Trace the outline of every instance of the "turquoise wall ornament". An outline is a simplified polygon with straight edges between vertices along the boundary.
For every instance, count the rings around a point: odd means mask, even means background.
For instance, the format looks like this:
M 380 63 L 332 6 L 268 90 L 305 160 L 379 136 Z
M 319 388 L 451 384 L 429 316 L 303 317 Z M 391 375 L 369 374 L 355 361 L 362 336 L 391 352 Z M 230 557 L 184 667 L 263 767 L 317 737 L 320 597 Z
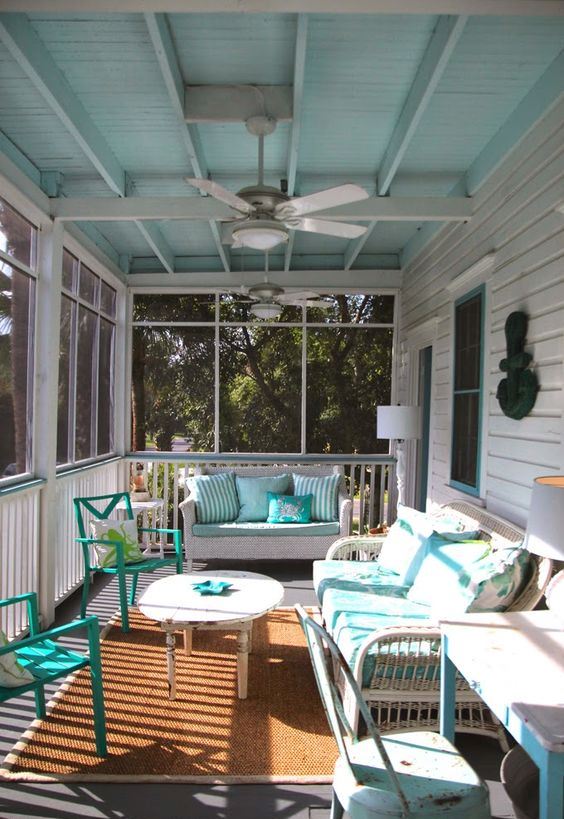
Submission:
M 503 413 L 508 417 L 519 420 L 529 414 L 535 403 L 539 387 L 536 375 L 532 370 L 527 369 L 533 357 L 523 349 L 527 332 L 528 320 L 526 313 L 519 311 L 515 311 L 508 316 L 505 325 L 505 331 L 507 347 L 507 357 L 500 362 L 500 369 L 508 375 L 499 383 L 496 395 Z

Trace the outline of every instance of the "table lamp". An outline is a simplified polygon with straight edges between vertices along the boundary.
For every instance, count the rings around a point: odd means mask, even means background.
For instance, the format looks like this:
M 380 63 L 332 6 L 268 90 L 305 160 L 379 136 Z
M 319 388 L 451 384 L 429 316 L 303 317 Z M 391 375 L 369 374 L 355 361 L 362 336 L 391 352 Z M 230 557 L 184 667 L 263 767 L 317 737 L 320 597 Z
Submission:
M 534 481 L 525 539 L 524 547 L 532 553 L 558 561 L 564 561 L 564 476 L 538 476 Z
M 398 494 L 398 503 L 404 503 L 405 472 L 405 457 L 404 444 L 405 440 L 421 438 L 421 414 L 420 407 L 414 406 L 392 405 L 388 406 L 378 406 L 377 411 L 377 437 L 395 440 L 396 444 L 396 456 L 397 462 L 396 471 Z

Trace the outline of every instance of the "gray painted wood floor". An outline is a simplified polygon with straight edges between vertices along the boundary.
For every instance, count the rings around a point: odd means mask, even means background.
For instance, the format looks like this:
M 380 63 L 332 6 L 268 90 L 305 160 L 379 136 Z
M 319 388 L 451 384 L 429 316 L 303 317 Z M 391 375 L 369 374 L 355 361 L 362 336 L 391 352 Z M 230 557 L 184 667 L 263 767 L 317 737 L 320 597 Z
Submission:
M 91 819 L 214 819 L 248 819 L 274 817 L 278 819 L 328 819 L 331 791 L 330 786 L 267 785 L 199 786 L 175 784 L 29 784 L 12 783 L 0 786 L 0 818 L 27 817 L 35 819 L 75 819 L 82 816 Z M 215 563 L 209 567 L 248 569 L 271 575 L 284 584 L 286 591 L 284 605 L 293 605 L 297 602 L 313 606 L 316 602 L 311 581 L 311 563 L 297 561 L 290 563 Z M 0 711 L 0 754 L 2 759 L 34 717 L 33 696 L 25 696 L 2 704 Z M 465 735 L 460 738 L 459 747 L 482 777 L 489 780 L 499 781 L 499 767 L 502 755 L 496 742 L 487 739 Z M 93 586 L 88 614 L 97 614 L 102 625 L 114 614 L 118 606 L 116 584 L 98 575 Z M 62 624 L 78 616 L 79 595 L 75 594 L 58 607 L 56 625 Z M 495 816 L 506 818 L 512 816 L 502 796 Z M 140 576 L 139 593 L 160 574 Z M 83 644 L 79 637 L 67 643 L 77 649 Z

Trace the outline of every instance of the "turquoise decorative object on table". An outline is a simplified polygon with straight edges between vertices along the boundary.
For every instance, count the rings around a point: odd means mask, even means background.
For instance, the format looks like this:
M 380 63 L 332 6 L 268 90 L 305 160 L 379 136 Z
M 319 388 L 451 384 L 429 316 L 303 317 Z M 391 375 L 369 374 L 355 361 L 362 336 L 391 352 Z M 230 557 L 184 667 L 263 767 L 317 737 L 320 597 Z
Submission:
M 206 580 L 192 585 L 192 588 L 201 595 L 218 595 L 223 593 L 232 587 L 233 584 L 225 581 L 217 580 Z

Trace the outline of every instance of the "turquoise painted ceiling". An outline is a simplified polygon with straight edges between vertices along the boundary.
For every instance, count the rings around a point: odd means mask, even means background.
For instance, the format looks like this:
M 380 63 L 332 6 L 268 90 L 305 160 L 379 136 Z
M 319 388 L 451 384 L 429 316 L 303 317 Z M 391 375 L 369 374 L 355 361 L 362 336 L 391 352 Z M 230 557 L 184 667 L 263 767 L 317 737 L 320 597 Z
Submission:
M 528 96 L 552 82 L 564 44 L 564 18 L 535 16 L 472 16 L 460 21 L 455 39 L 440 45 L 437 35 L 446 24 L 458 22 L 431 14 L 205 14 L 79 13 L 73 13 L 0 14 L 0 148 L 23 168 L 58 172 L 59 197 L 117 197 L 79 136 L 81 129 L 96 128 L 100 138 L 96 148 L 127 174 L 127 197 L 191 197 L 203 201 L 182 177 L 199 174 L 190 160 L 186 133 L 196 147 L 199 163 L 209 177 L 234 192 L 257 181 L 257 143 L 241 122 L 201 121 L 186 126 L 175 107 L 150 29 L 151 20 L 163 25 L 171 35 L 165 59 L 178 67 L 177 86 L 231 86 L 290 86 L 296 103 L 292 119 L 280 122 L 275 132 L 265 140 L 265 182 L 278 186 L 281 180 L 295 181 L 294 195 L 304 195 L 350 181 L 362 185 L 371 197 L 447 197 L 489 148 L 490 142 L 518 110 L 524 123 Z M 100 221 L 85 226 L 90 235 L 131 271 L 253 271 L 265 264 L 262 254 L 223 247 L 208 220 L 155 219 L 146 225 L 154 232 L 151 242 L 135 221 Z M 371 221 L 366 238 L 352 241 L 296 231 L 290 254 L 282 245 L 271 254 L 271 268 L 297 270 L 400 268 L 424 220 Z M 61 74 L 67 92 L 83 113 L 73 128 L 53 103 L 53 88 Z M 420 108 L 400 153 L 394 154 L 394 139 L 415 98 Z M 29 68 L 28 53 L 36 36 L 43 54 L 39 75 Z M 391 155 L 397 159 L 382 191 L 382 169 Z M 431 73 L 428 52 L 438 49 Z M 301 68 L 294 56 L 303 48 L 304 59 Z M 295 167 L 289 149 L 295 137 Z

